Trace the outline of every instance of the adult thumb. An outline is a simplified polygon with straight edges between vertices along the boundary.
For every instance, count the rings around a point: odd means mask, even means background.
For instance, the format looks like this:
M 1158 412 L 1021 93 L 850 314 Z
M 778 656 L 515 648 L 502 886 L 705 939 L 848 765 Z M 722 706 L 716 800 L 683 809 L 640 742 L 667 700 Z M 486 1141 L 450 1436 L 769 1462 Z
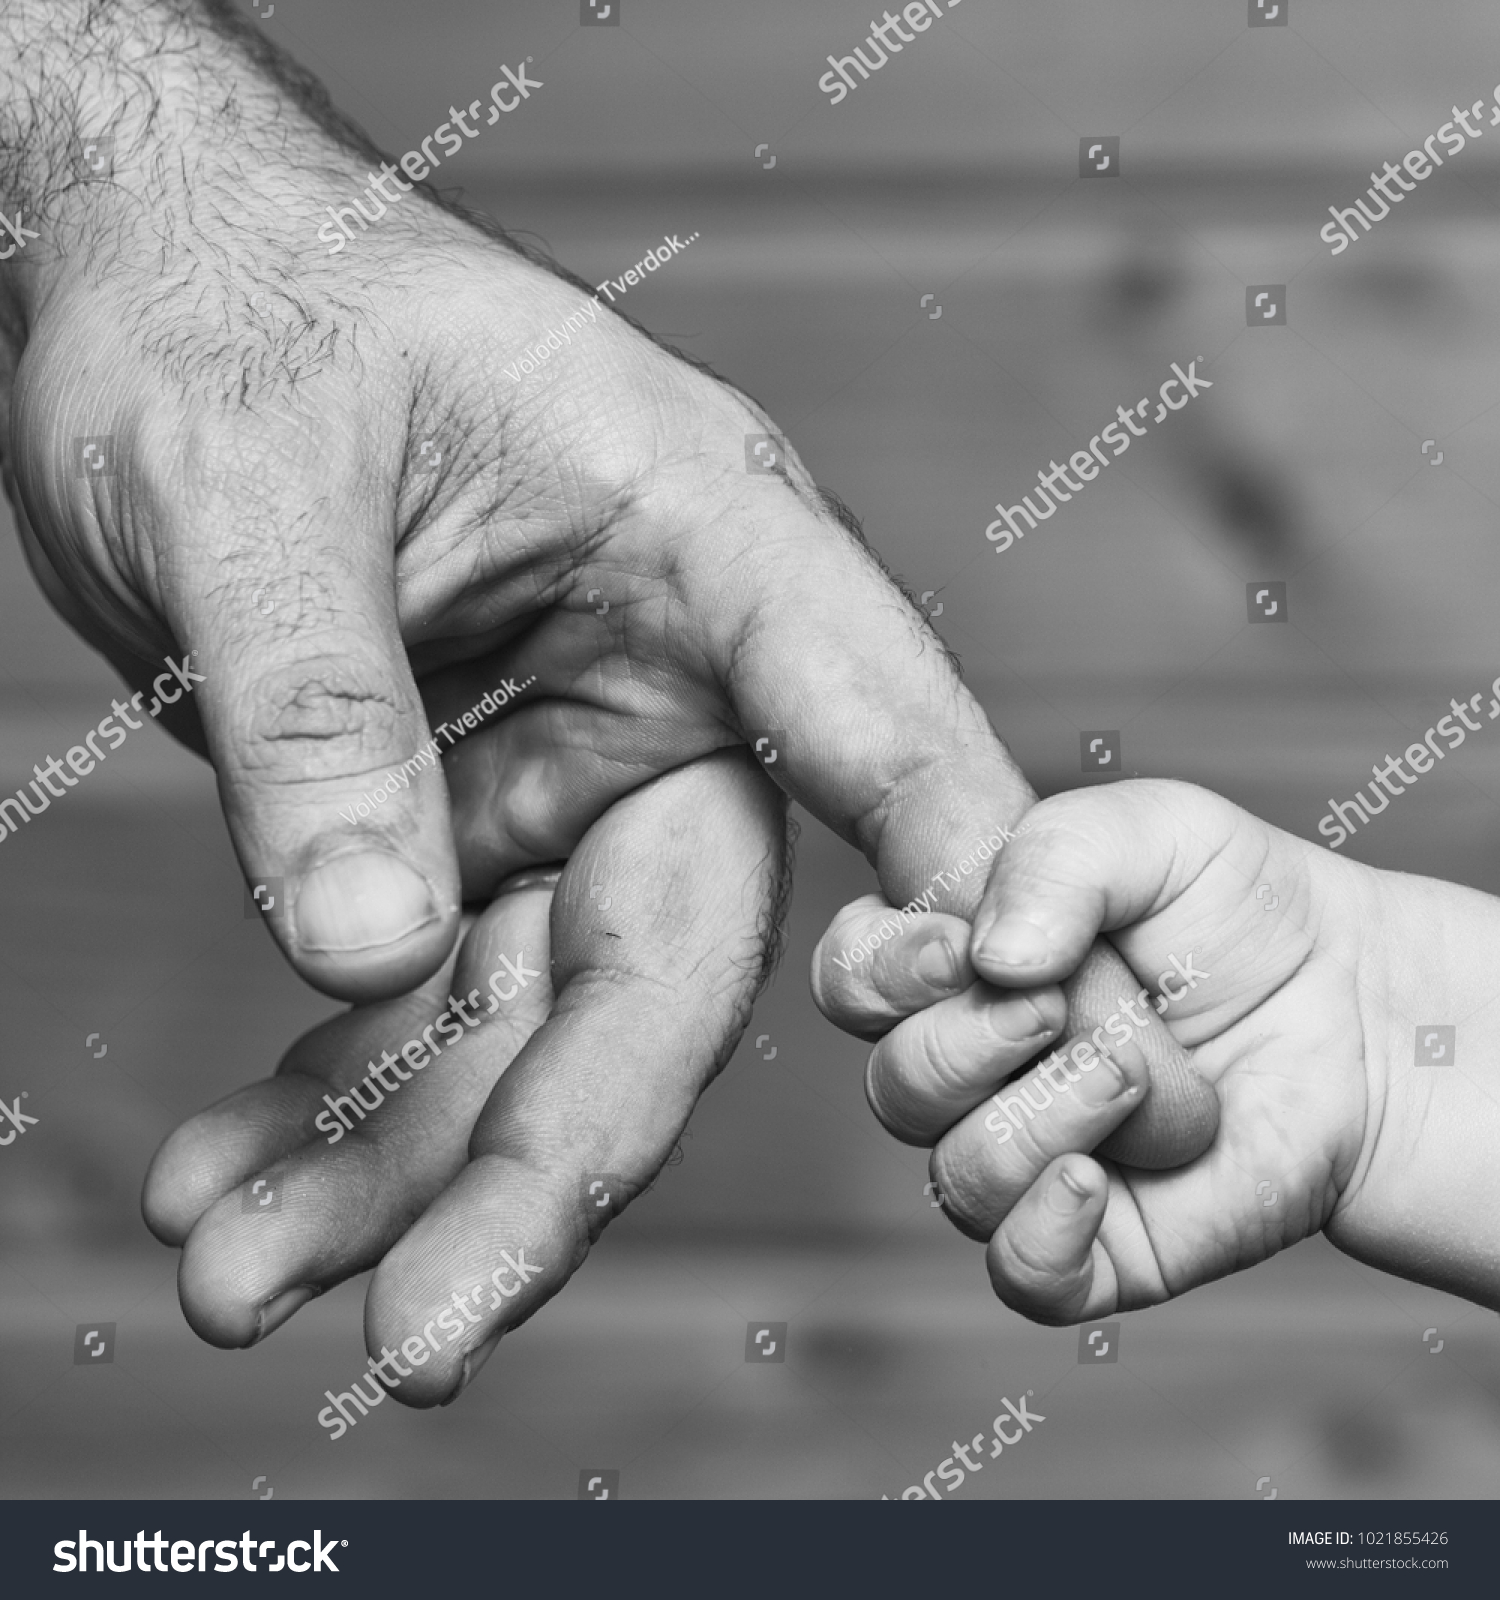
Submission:
M 272 507 L 269 524 L 309 530 L 292 545 L 247 533 L 233 561 L 195 555 L 188 540 L 177 543 L 180 558 L 163 598 L 184 656 L 170 664 L 162 697 L 191 693 L 200 712 L 228 826 L 249 883 L 246 911 L 259 910 L 299 974 L 328 994 L 358 1003 L 404 993 L 432 974 L 451 950 L 459 929 L 460 893 L 438 737 L 431 735 L 399 631 L 391 550 L 368 535 L 380 518 L 351 494 L 348 517 Z

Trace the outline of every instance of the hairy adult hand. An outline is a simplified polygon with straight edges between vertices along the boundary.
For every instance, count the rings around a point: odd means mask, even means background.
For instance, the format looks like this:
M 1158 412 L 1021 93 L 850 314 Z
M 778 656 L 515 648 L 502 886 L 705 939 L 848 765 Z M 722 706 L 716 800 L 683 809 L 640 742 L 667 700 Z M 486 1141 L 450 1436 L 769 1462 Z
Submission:
M 754 403 L 595 303 L 584 288 L 399 176 L 289 65 L 218 6 L 19 0 L 0 19 L 6 192 L 20 196 L 35 237 L 0 267 L 0 331 L 14 359 L 0 399 L 7 478 L 34 570 L 56 606 L 134 681 L 147 682 L 168 652 L 187 654 L 204 681 L 177 709 L 179 729 L 213 758 L 232 835 L 248 876 L 285 880 L 273 930 L 300 973 L 332 994 L 367 1002 L 412 990 L 450 958 L 463 900 L 479 901 L 516 868 L 570 855 L 611 805 L 662 775 L 751 739 L 780 787 L 866 853 L 894 904 L 937 884 L 978 836 L 1017 817 L 1033 796 L 922 618 L 791 454 L 758 471 L 746 439 L 772 430 Z M 500 688 L 505 708 L 448 752 L 448 728 Z M 660 860 L 690 883 L 721 870 L 713 850 Z M 970 915 L 980 881 L 945 877 L 935 902 Z M 113 141 L 106 175 L 76 159 L 89 129 Z M 343 239 L 329 215 L 359 196 L 371 220 Z M 483 137 L 489 90 L 456 124 Z M 665 1080 L 686 1070 L 664 1050 L 652 1067 Z M 673 1004 L 645 987 L 642 1016 Z

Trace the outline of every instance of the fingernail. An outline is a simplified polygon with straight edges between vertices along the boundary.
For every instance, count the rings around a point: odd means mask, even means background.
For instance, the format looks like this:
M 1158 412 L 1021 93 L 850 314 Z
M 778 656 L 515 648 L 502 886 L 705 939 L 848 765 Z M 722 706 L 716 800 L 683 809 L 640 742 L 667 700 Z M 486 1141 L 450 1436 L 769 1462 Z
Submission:
M 1123 1042 L 1112 1042 L 1109 1050 L 1099 1052 L 1100 1067 L 1098 1075 L 1104 1077 L 1110 1086 L 1106 1099 L 1113 1099 L 1138 1087 L 1149 1078 L 1147 1063 L 1140 1047 L 1132 1038 Z
M 1035 996 L 1031 995 L 1022 998 L 1023 1010 L 1032 1018 L 1033 1026 L 1019 1037 L 1026 1038 L 1041 1035 L 1057 1035 L 1066 1024 L 1065 1009 L 1061 1020 L 1048 1015 L 1048 1010 L 1041 1005 Z
M 978 939 L 978 954 L 992 963 L 1018 969 L 1039 966 L 1049 958 L 1051 951 L 1050 939 L 1039 927 L 1022 917 L 1008 914 L 999 918 Z
M 413 868 L 400 858 L 378 850 L 337 856 L 314 868 L 301 882 L 296 903 L 296 922 L 299 946 L 306 951 L 350 953 L 393 945 L 438 919 L 431 888 Z
M 497 885 L 491 895 L 492 901 L 503 896 L 535 888 L 554 888 L 559 881 L 567 862 L 556 862 L 527 868 L 510 875 Z
M 494 1352 L 501 1340 L 504 1330 L 497 1330 L 486 1340 L 469 1353 L 463 1360 L 458 1382 L 448 1397 L 441 1403 L 445 1406 L 452 1404 L 461 1394 Z
M 949 941 L 941 935 L 923 944 L 916 958 L 915 969 L 919 977 L 933 987 L 948 989 L 958 987 L 961 970 L 959 960 Z
M 1065 1166 L 1056 1176 L 1048 1190 L 1048 1204 L 1053 1211 L 1061 1215 L 1074 1215 L 1090 1200 L 1090 1191 L 1079 1183 Z
M 282 1325 L 307 1303 L 318 1296 L 321 1291 L 317 1286 L 299 1286 L 284 1291 L 266 1301 L 258 1310 L 255 1328 L 246 1348 L 256 1345 Z

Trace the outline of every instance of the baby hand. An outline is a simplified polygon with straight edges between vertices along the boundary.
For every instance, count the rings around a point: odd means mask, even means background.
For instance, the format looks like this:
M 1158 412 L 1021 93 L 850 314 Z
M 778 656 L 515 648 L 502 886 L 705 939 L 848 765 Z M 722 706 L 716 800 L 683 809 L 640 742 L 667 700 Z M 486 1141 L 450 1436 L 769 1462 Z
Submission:
M 956 1224 L 988 1242 L 990 1278 L 1006 1304 L 1043 1323 L 1083 1321 L 1161 1301 L 1262 1259 L 1318 1229 L 1359 1259 L 1494 1305 L 1500 1291 L 1489 1226 L 1500 1192 L 1490 1155 L 1500 1134 L 1500 1073 L 1470 1052 L 1467 1067 L 1413 1065 L 1415 1025 L 1434 1017 L 1470 1017 L 1487 999 L 1500 928 L 1496 901 L 1455 886 L 1365 868 L 1273 828 L 1213 794 L 1180 783 L 1128 782 L 1055 796 L 1028 812 L 1028 828 L 999 856 L 972 931 L 954 917 L 919 917 L 845 977 L 832 958 L 887 912 L 869 899 L 846 909 L 814 955 L 814 992 L 829 1019 L 867 1036 L 889 1027 L 870 1058 L 866 1087 L 874 1110 L 897 1137 L 935 1146 L 931 1173 Z M 1180 1170 L 1146 1174 L 1085 1155 L 1138 1105 L 1147 1079 L 1136 1039 L 1146 1010 L 1137 1002 L 1011 1084 L 1004 1081 L 1063 1025 L 1059 990 L 1103 929 L 1154 997 L 1150 1003 L 1220 1095 L 1222 1124 L 1209 1152 Z M 914 954 L 942 935 L 966 950 L 967 965 L 947 987 L 922 977 Z

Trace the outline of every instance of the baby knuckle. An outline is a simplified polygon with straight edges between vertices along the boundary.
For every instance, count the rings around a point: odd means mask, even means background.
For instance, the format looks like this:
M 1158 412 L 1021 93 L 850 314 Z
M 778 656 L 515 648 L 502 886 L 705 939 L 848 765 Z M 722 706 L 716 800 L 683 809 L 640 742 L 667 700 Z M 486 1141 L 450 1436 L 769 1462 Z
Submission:
M 1010 1308 L 1036 1322 L 1054 1326 L 1061 1325 L 1070 1320 L 1058 1297 L 1064 1288 L 1056 1263 L 1047 1258 L 1039 1243 L 1024 1232 L 1006 1229 L 998 1235 L 992 1255 L 991 1278 L 997 1296 Z
M 944 1208 L 955 1225 L 968 1236 L 977 1240 L 988 1240 L 998 1223 L 1001 1200 L 985 1173 L 977 1168 L 972 1156 L 960 1150 L 951 1135 L 936 1147 L 930 1162 L 930 1175 L 944 1197 Z
M 964 1039 L 956 1036 L 956 1018 L 940 1010 L 930 1010 L 919 1014 L 915 1021 L 914 1047 L 921 1069 L 921 1078 L 945 1100 L 970 1093 L 976 1063 Z

